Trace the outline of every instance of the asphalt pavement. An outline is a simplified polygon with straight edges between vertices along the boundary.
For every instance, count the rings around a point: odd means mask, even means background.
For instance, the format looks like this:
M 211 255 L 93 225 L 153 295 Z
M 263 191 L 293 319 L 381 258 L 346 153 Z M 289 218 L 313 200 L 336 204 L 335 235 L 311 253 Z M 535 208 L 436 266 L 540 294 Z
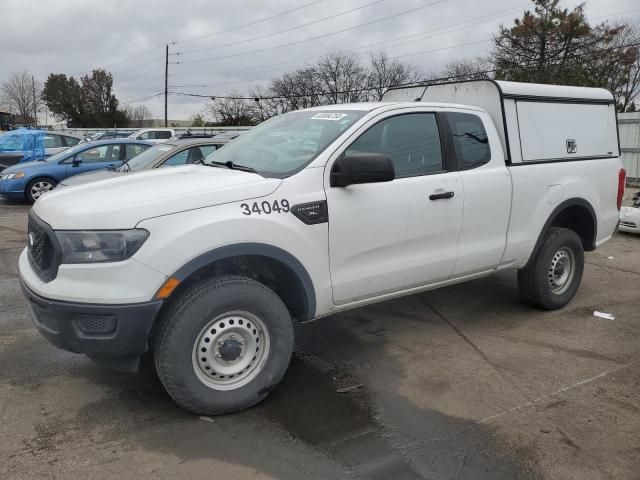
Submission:
M 148 361 L 139 375 L 118 374 L 99 367 L 83 356 L 61 351 L 48 344 L 33 328 L 18 285 L 17 258 L 24 244 L 28 206 L 0 201 L 0 479 L 120 479 L 344 479 L 640 479 L 640 237 L 618 234 L 599 250 L 588 254 L 582 286 L 570 306 L 555 312 L 539 312 L 520 301 L 513 272 L 350 311 L 298 327 L 294 359 L 284 381 L 265 402 L 247 411 L 215 418 L 200 418 L 179 409 L 162 389 Z M 613 314 L 614 321 L 593 316 L 595 310 Z

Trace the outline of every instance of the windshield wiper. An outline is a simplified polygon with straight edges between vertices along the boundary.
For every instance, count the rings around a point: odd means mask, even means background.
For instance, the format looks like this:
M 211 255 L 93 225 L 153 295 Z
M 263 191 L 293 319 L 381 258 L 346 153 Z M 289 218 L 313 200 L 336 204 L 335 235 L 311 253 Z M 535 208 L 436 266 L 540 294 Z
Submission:
M 225 167 L 234 170 L 238 170 L 257 174 L 257 172 L 254 168 L 247 166 L 237 164 L 232 161 L 220 162 L 212 161 L 206 164 L 212 166 Z

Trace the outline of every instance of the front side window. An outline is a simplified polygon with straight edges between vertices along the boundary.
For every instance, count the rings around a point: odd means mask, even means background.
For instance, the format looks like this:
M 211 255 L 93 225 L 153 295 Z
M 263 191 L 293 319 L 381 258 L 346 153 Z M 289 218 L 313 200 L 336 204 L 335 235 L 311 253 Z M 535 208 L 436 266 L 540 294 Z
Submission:
M 273 118 L 257 126 L 211 154 L 204 160 L 208 164 L 225 164 L 230 162 L 241 167 L 253 168 L 257 173 L 267 177 L 284 178 L 301 170 L 321 153 L 335 140 L 367 112 L 351 110 L 310 110 L 287 113 Z
M 345 154 L 356 153 L 373 153 L 384 154 L 390 157 L 394 165 L 396 177 L 400 178 L 428 174 L 443 171 L 443 158 L 438 128 L 435 113 L 413 113 L 394 116 L 381 121 L 370 128 L 363 134 L 346 150 Z
M 93 163 L 113 161 L 119 160 L 120 156 L 120 149 L 121 147 L 118 143 L 113 145 L 104 145 L 79 152 L 74 158 L 84 163 Z
M 481 119 L 477 115 L 462 113 L 448 113 L 446 114 L 452 136 L 455 154 L 458 161 L 459 168 L 464 169 L 469 169 L 487 163 L 491 157 L 491 153 L 487 135 Z

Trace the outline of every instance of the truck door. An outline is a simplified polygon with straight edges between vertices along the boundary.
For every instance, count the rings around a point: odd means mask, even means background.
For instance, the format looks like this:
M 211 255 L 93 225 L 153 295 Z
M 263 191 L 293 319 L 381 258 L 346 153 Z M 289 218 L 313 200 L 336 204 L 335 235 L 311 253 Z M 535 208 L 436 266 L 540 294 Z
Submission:
M 512 187 L 500 142 L 495 129 L 486 115 L 482 117 L 474 112 L 450 112 L 445 114 L 450 132 L 454 151 L 464 190 L 464 212 L 458 246 L 458 257 L 453 276 L 461 276 L 491 270 L 499 264 L 504 252 L 511 204 Z
M 390 182 L 353 185 L 346 187 L 329 187 L 330 163 L 325 171 L 325 185 L 329 214 L 329 239 L 330 263 L 334 303 L 343 304 L 422 286 L 449 278 L 455 265 L 458 235 L 462 217 L 462 188 L 459 172 L 448 172 L 445 167 L 436 114 L 415 108 L 404 114 L 389 114 L 384 118 L 378 119 L 343 151 L 345 155 L 352 153 L 381 153 L 389 156 L 394 164 L 396 179 Z

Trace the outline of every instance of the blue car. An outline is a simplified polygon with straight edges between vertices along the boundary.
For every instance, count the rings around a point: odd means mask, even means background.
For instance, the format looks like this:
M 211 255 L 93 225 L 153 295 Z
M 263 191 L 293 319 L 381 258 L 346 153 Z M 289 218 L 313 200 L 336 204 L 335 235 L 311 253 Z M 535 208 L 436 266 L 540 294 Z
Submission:
M 0 172 L 0 196 L 12 200 L 27 200 L 32 203 L 44 193 L 51 190 L 61 181 L 68 177 L 79 174 L 102 169 L 116 169 L 125 162 L 149 148 L 153 143 L 145 141 L 122 139 L 113 139 L 78 145 L 65 150 L 44 160 L 22 163 L 6 168 Z

